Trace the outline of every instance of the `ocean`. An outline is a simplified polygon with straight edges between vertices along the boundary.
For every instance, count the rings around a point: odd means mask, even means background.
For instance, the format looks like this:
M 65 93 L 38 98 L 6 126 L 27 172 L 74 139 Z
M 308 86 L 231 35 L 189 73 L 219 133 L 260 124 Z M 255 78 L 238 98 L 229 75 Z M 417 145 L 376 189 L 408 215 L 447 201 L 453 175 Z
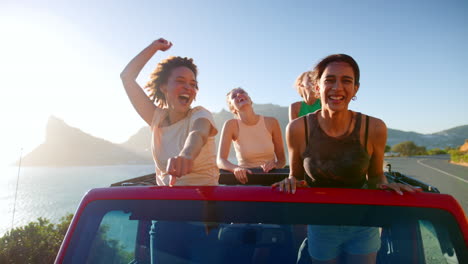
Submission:
M 74 213 L 81 199 L 86 192 L 93 188 L 106 187 L 115 182 L 148 174 L 154 172 L 154 165 L 121 165 L 117 166 L 59 167 L 20 167 L 18 181 L 18 167 L 14 166 L 0 167 L 0 237 L 13 227 L 23 226 L 40 217 L 46 218 L 56 224 L 62 217 L 69 213 Z M 13 219 L 13 212 L 15 206 L 15 213 Z M 16 206 L 15 203 L 15 192 L 16 194 Z

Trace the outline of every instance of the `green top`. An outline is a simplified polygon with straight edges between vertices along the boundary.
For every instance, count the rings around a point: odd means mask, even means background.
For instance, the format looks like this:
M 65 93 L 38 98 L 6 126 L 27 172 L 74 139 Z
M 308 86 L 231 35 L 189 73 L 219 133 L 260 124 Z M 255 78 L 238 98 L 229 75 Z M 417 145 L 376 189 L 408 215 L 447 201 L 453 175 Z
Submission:
M 316 111 L 317 110 L 321 109 L 321 104 L 320 99 L 316 99 L 316 101 L 311 105 L 306 104 L 303 100 L 301 103 L 301 105 L 298 116 L 299 117 L 309 114 L 307 113 L 312 113 Z

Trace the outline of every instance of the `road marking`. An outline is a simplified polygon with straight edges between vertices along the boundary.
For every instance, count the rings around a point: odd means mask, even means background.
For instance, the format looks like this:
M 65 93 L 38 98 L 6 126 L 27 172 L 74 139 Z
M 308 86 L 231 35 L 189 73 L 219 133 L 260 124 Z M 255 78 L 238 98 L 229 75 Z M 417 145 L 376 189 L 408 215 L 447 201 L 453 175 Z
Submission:
M 441 170 L 428 165 L 421 162 L 422 161 L 427 160 L 425 159 L 419 159 L 421 160 L 417 160 L 417 164 L 418 163 L 423 166 L 430 168 L 444 174 L 459 180 L 464 182 L 467 183 L 468 183 L 468 180 L 466 180 L 457 176 L 451 174 Z

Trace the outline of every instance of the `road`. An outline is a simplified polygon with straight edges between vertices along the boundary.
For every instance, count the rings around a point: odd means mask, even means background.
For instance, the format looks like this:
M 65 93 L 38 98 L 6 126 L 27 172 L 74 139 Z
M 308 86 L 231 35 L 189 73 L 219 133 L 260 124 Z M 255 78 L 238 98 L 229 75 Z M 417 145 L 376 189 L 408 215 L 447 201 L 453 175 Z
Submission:
M 464 209 L 466 215 L 468 215 L 468 167 L 449 163 L 449 155 L 438 155 L 434 156 L 421 156 L 400 158 L 385 158 L 386 162 L 392 164 L 392 171 L 397 171 L 408 176 L 418 179 L 435 187 L 442 193 L 449 194 L 456 198 Z

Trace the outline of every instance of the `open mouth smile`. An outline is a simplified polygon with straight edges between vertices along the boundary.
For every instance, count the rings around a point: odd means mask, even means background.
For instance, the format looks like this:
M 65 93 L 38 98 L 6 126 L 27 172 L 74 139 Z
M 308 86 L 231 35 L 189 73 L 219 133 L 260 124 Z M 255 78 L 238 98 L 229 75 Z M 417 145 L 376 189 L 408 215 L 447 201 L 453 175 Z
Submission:
M 184 105 L 188 104 L 190 100 L 190 95 L 186 94 L 182 94 L 178 96 L 179 102 Z
M 328 99 L 333 102 L 338 103 L 344 101 L 345 97 L 346 96 L 338 95 L 330 95 L 332 96 L 328 96 Z

